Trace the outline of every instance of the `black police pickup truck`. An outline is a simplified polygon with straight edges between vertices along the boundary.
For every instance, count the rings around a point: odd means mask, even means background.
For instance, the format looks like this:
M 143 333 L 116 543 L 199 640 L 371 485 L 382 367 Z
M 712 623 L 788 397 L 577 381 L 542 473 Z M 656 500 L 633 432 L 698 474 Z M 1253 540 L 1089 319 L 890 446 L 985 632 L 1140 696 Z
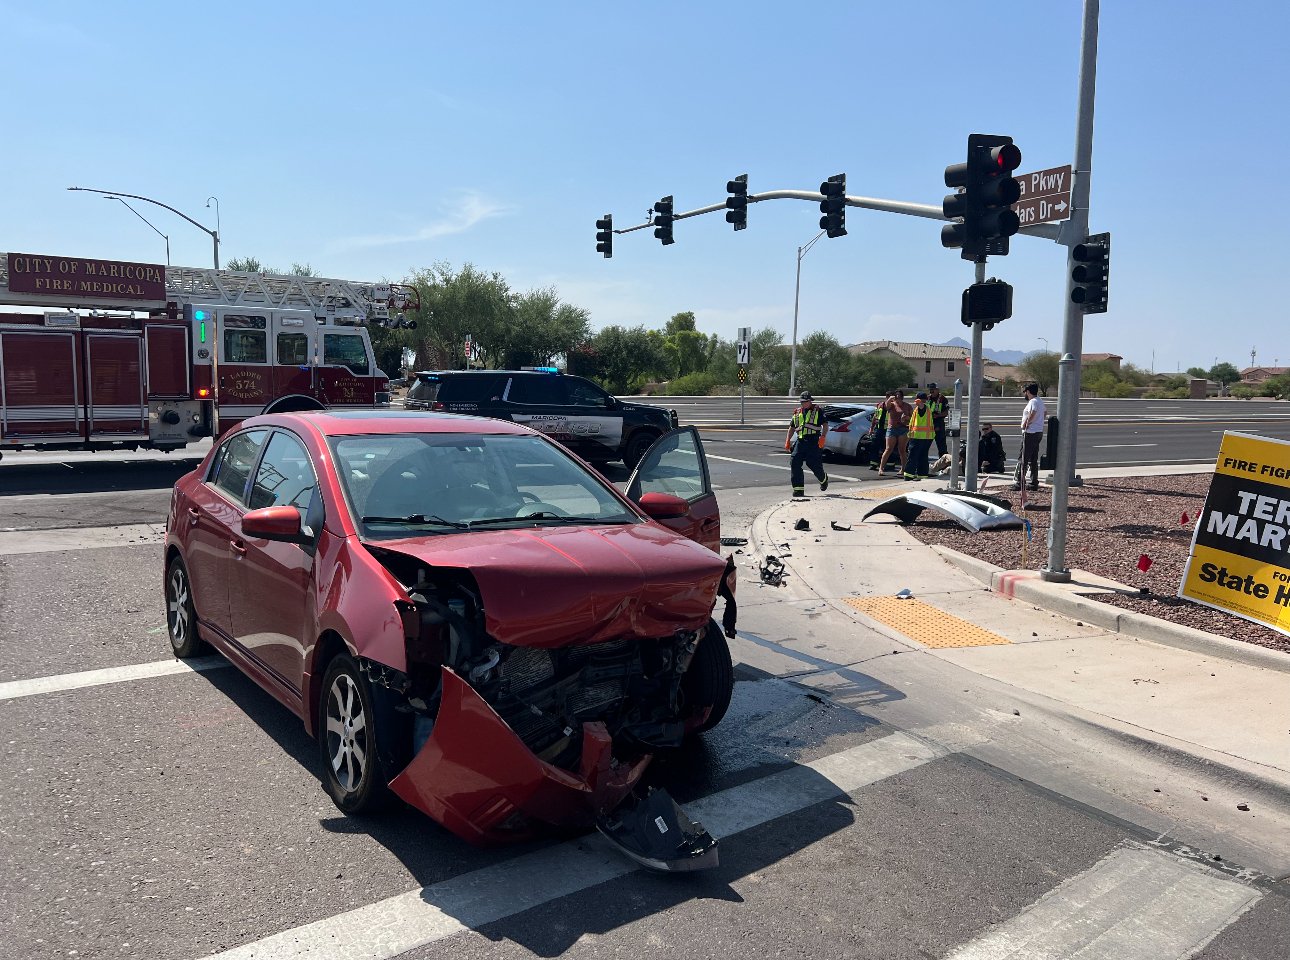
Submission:
M 676 411 L 619 400 L 583 377 L 562 374 L 555 367 L 515 371 L 418 371 L 406 397 L 406 408 L 492 417 L 525 424 L 557 440 L 591 463 L 620 460 L 633 469 L 654 441 L 677 425 Z

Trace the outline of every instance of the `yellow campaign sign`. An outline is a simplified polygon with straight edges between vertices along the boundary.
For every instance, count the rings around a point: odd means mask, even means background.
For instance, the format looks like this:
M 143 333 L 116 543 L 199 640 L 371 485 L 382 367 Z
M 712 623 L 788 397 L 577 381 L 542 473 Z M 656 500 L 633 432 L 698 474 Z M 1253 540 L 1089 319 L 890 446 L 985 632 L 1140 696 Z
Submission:
M 1210 488 L 1193 536 L 1191 551 L 1179 590 L 1179 596 L 1226 611 L 1290 635 L 1290 441 L 1226 432 L 1221 444 Z

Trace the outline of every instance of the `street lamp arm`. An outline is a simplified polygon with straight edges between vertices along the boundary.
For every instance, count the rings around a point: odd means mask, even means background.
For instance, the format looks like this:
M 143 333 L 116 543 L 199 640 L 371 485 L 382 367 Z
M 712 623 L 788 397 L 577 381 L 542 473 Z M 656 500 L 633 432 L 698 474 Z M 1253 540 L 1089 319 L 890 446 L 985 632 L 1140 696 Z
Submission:
M 75 191 L 92 192 L 108 196 L 128 197 L 157 205 L 172 212 L 209 235 L 213 238 L 217 237 L 217 232 L 206 227 L 197 221 L 171 206 L 144 196 L 130 194 L 118 191 L 110 191 L 93 188 L 69 187 L 68 191 Z

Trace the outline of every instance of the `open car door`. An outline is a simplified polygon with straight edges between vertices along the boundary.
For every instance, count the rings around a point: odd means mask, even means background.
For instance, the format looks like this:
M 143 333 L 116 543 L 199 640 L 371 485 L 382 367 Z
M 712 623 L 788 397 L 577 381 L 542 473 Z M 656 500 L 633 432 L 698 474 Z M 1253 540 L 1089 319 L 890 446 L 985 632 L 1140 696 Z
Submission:
M 683 516 L 660 518 L 659 522 L 716 552 L 720 551 L 720 516 L 716 497 L 711 485 L 706 459 L 697 428 L 691 426 L 676 429 L 662 435 L 646 452 L 629 479 L 627 497 L 639 505 L 643 496 L 652 492 L 679 497 L 687 503 L 689 508 Z

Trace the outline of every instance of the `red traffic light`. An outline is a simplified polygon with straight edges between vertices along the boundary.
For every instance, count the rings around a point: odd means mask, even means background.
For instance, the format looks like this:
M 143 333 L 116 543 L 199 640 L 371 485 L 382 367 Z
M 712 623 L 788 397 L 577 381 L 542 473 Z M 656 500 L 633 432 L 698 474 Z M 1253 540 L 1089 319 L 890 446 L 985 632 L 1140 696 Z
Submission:
M 993 148 L 990 152 L 990 160 L 999 173 L 1008 173 L 1020 166 L 1022 157 L 1019 148 L 1012 144 L 1005 144 Z

